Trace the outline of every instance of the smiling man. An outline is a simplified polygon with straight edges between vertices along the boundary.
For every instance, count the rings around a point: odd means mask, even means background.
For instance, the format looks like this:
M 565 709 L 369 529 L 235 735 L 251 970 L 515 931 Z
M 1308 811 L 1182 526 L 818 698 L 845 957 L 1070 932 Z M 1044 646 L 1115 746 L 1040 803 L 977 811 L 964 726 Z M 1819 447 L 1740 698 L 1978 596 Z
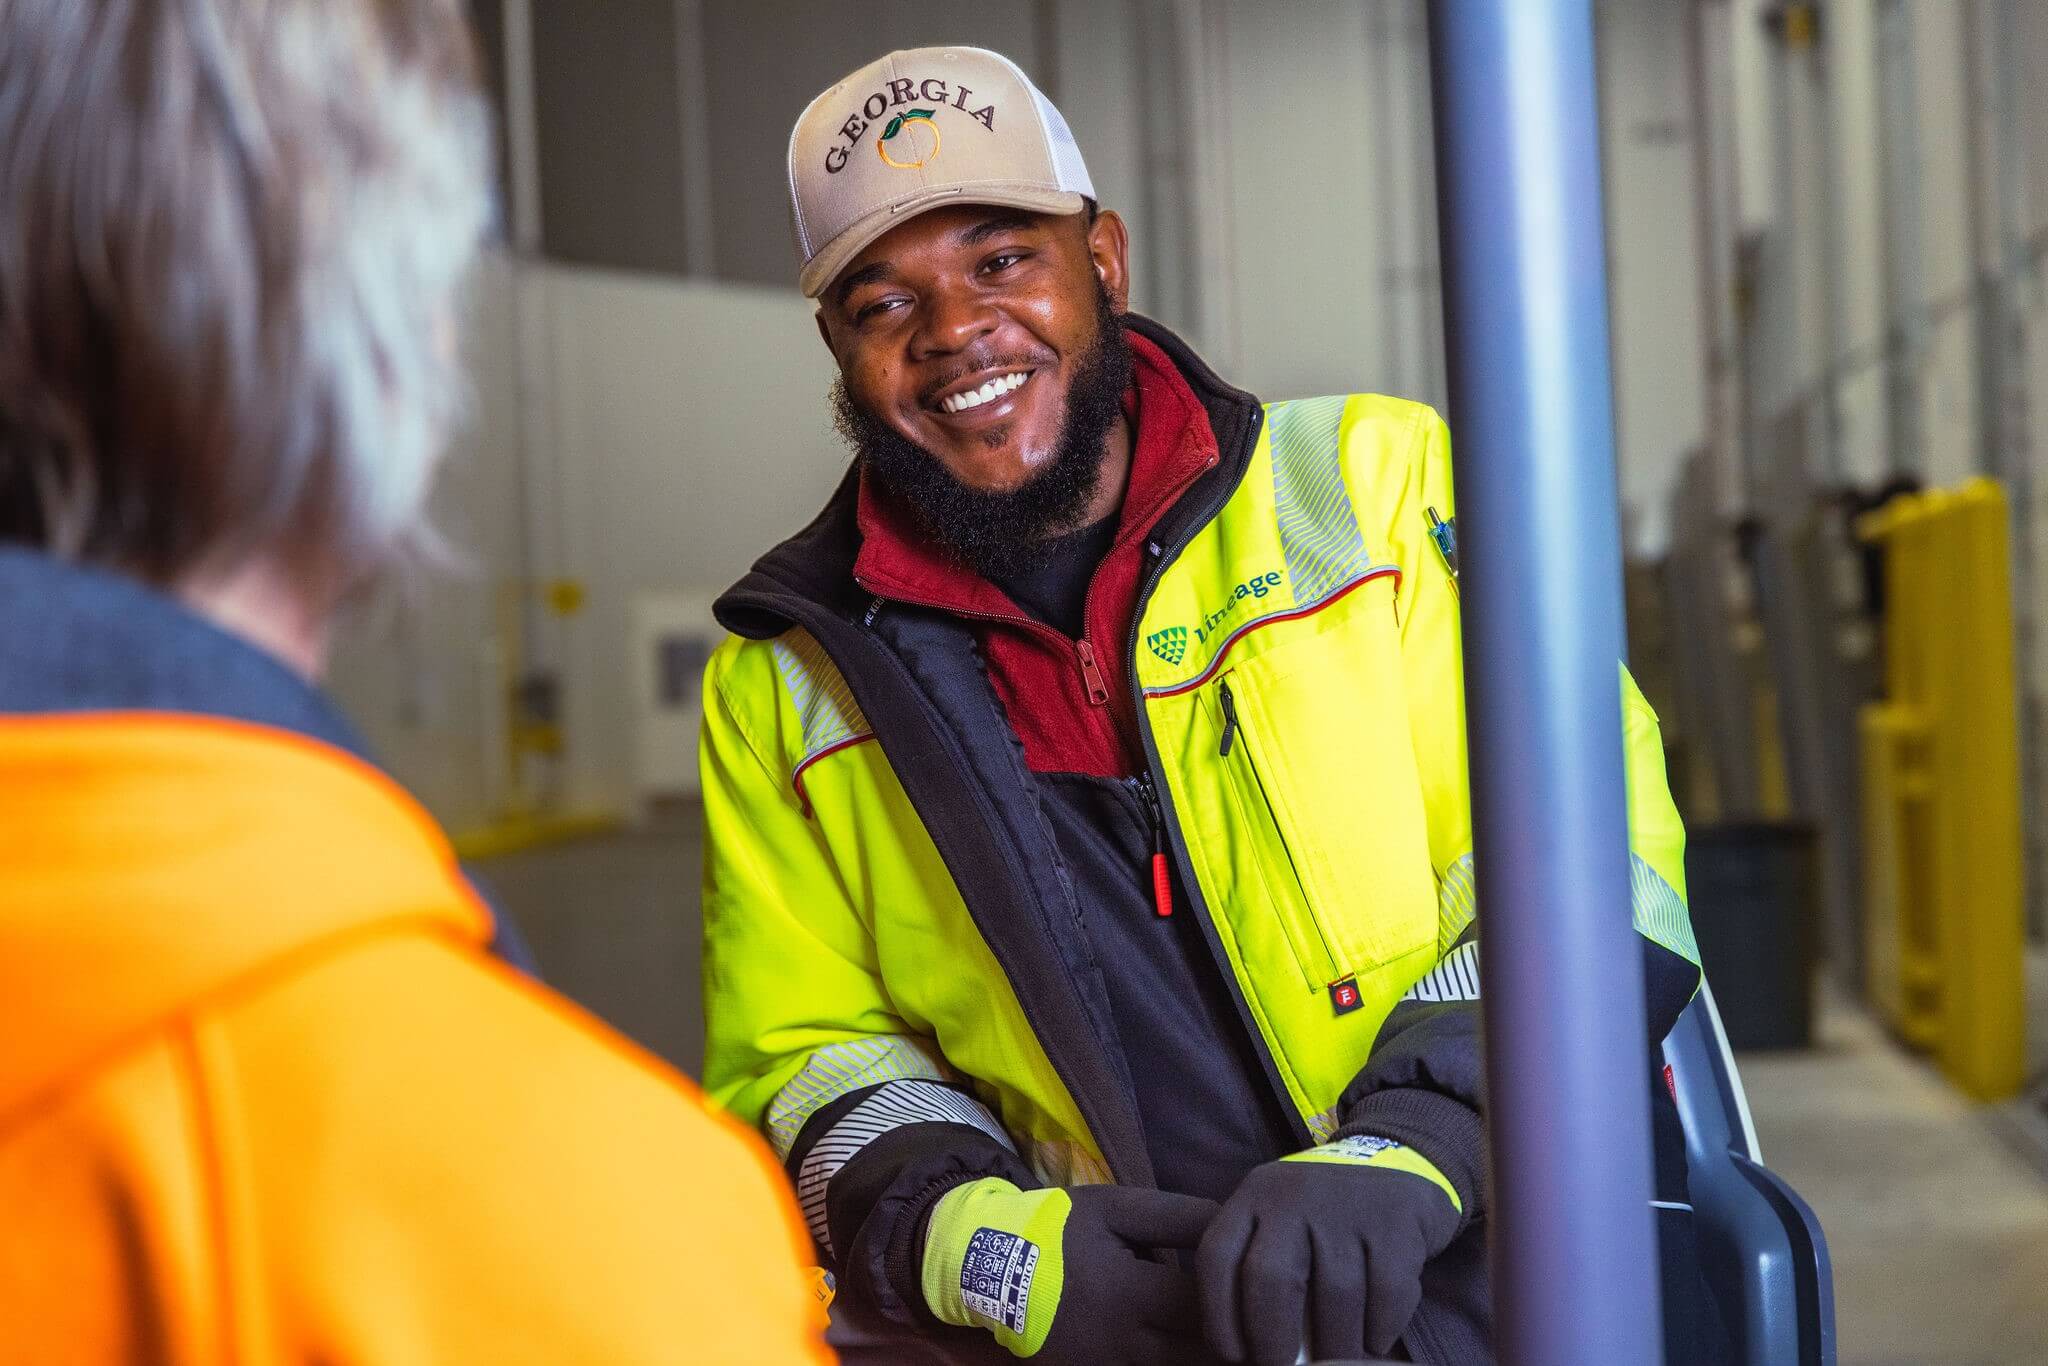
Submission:
M 1444 424 L 1423 405 L 1365 394 L 1265 404 L 1222 381 L 1170 331 L 1128 312 L 1127 231 L 1096 196 L 1068 126 L 1012 62 L 976 48 L 892 53 L 818 96 L 794 127 L 788 169 L 806 293 L 839 371 L 832 402 L 857 459 L 825 511 L 720 599 L 719 618 L 734 634 L 709 665 L 704 739 L 707 1088 L 767 1134 L 783 1157 L 822 1255 L 840 1272 L 842 1315 L 896 1334 L 883 1359 L 911 1360 L 914 1337 L 948 1360 L 1008 1352 L 1059 1362 L 1260 1361 L 1403 1351 L 1414 1360 L 1467 1363 L 1489 1358 L 1478 968 L 1449 450 Z M 1683 832 L 1665 786 L 1656 718 L 1625 684 L 1636 907 L 1656 1042 L 1700 982 L 1681 883 Z M 1692 1361 L 1697 1291 L 1681 1177 L 1662 1196 L 1675 1359 Z M 1667 1154 L 1679 1131 L 1669 1095 L 1645 1077 Z

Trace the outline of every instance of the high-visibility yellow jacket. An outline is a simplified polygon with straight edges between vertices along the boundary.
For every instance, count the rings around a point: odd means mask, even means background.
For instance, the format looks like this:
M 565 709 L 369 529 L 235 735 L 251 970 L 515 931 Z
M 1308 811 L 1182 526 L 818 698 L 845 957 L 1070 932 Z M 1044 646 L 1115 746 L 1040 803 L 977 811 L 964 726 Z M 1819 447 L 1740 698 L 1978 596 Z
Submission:
M 1186 498 L 1206 501 L 1141 582 L 1136 629 L 1120 667 L 1137 702 L 1146 761 L 1163 802 L 1170 849 L 1305 1145 L 1350 1126 L 1450 1125 L 1478 1144 L 1477 941 L 1457 590 L 1431 518 L 1455 516 L 1447 429 L 1428 407 L 1371 394 L 1261 404 L 1219 381 L 1161 328 L 1133 322 L 1172 355 L 1207 407 L 1224 459 Z M 930 675 L 934 633 L 966 628 L 869 600 L 847 573 L 855 548 L 851 480 L 810 529 L 763 560 L 719 605 L 734 632 L 707 668 L 703 741 L 706 1084 L 711 1096 L 766 1132 L 789 1164 L 814 1234 L 829 1255 L 850 1234 L 830 1209 L 854 1157 L 881 1136 L 922 1122 L 981 1128 L 1046 1183 L 1150 1180 L 1130 1100 L 1108 1064 L 1052 913 L 1061 894 L 1000 744 L 960 719 Z M 1632 910 L 1652 971 L 1652 1030 L 1661 1037 L 1698 984 L 1697 958 L 1683 895 L 1683 830 L 1666 787 L 1657 720 L 1625 672 L 1621 676 L 1633 854 L 1631 884 L 1591 895 Z M 1404 1103 L 1444 1093 L 1448 1109 Z

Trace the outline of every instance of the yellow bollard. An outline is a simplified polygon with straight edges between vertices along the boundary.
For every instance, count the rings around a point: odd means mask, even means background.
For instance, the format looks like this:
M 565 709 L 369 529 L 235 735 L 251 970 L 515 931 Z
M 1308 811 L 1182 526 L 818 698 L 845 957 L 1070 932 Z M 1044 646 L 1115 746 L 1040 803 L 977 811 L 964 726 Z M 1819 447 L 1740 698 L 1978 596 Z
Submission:
M 1938 1027 L 1934 996 L 1922 965 L 1931 945 L 1924 925 L 1933 898 L 1927 803 L 1932 786 L 1919 755 L 1924 749 L 1925 722 L 1904 706 L 1880 704 L 1867 707 L 1861 716 L 1866 904 L 1864 985 L 1873 1007 L 1903 1038 L 1919 1047 L 1932 1048 Z
M 1942 991 L 1947 1010 L 1940 1054 L 1944 1070 L 1974 1097 L 1991 1100 L 2015 1094 L 2025 1080 L 2023 832 L 2018 754 L 2018 708 L 2006 499 L 1997 483 L 1979 478 L 1960 491 L 1951 524 L 1952 552 L 1958 568 L 1954 583 L 1963 611 L 1955 615 L 1966 649 L 1950 657 L 1956 704 L 1946 712 L 1940 780 L 1952 796 L 1958 911 L 1941 945 Z
M 2022 859 L 2015 666 L 2005 498 L 1997 483 L 1979 478 L 1955 490 L 1897 499 L 1859 524 L 1859 533 L 1886 548 L 1885 701 L 1866 708 L 1862 717 L 1867 879 L 1867 983 L 1873 1004 L 1905 1041 L 1931 1052 L 1958 1087 L 1982 1100 L 2016 1093 L 2024 1078 Z

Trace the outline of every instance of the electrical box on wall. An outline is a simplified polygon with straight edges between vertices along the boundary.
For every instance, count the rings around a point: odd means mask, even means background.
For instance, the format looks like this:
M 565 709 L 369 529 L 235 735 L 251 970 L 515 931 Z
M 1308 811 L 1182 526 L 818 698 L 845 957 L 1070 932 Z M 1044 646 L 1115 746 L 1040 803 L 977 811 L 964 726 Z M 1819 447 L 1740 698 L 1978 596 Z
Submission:
M 701 690 L 704 667 L 723 634 L 712 616 L 713 595 L 687 592 L 654 592 L 635 595 L 630 606 L 627 665 L 634 716 L 632 729 L 635 819 L 643 822 L 657 803 L 699 794 L 698 738 L 703 712 Z

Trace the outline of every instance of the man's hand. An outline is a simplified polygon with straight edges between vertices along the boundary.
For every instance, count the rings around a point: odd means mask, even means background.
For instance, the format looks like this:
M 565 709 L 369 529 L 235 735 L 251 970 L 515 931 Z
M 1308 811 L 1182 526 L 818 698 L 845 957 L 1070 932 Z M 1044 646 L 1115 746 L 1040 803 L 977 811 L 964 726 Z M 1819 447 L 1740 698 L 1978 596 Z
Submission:
M 1204 1325 L 1210 1344 L 1225 1360 L 1267 1366 L 1293 1366 L 1308 1335 L 1311 1356 L 1337 1358 L 1386 1355 L 1405 1329 L 1420 1301 L 1422 1267 L 1451 1242 L 1462 1226 L 1462 1207 L 1450 1182 L 1413 1148 L 1376 1137 L 1343 1139 L 1255 1168 L 1233 1194 L 1202 1240 L 1197 1259 Z
M 1141 1258 L 1139 1249 L 1195 1247 L 1219 1207 L 1210 1200 L 1153 1190 L 1105 1186 L 1022 1190 L 1001 1178 L 982 1178 L 949 1191 L 932 1210 L 922 1258 L 922 1287 L 928 1307 L 944 1322 L 986 1328 L 1014 1355 L 1051 1363 L 1129 1362 L 1137 1366 L 1165 1366 L 1200 1358 L 1200 1324 L 1192 1278 L 1182 1271 Z

